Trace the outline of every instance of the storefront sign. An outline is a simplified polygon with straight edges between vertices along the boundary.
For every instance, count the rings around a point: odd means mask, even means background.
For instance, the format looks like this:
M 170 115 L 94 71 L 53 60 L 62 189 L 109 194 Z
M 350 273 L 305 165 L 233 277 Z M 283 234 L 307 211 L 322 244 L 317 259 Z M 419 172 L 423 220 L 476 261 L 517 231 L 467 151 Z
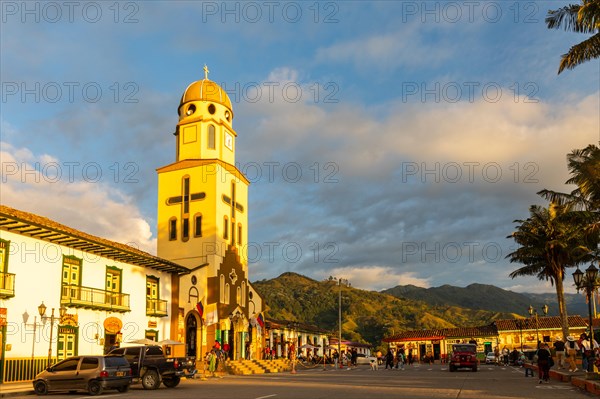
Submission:
M 7 324 L 7 308 L 0 308 L 0 327 L 6 326 Z
M 157 322 L 155 321 L 148 321 L 148 328 L 156 328 L 157 326 Z
M 64 326 L 78 327 L 78 315 L 76 314 L 65 314 L 60 320 L 60 324 Z
M 121 330 L 122 326 L 122 321 L 119 319 L 115 317 L 110 317 L 106 319 L 105 320 L 103 324 L 106 332 L 110 334 L 115 334 L 119 332 Z

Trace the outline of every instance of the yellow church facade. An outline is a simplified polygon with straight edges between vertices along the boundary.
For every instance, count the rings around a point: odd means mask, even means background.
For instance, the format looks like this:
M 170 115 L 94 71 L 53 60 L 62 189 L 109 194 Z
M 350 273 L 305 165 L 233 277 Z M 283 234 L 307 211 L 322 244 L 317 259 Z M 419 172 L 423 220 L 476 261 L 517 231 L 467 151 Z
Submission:
M 262 351 L 262 329 L 257 319 L 263 307 L 261 297 L 252 289 L 248 279 L 248 263 L 245 251 L 248 239 L 248 179 L 235 167 L 236 133 L 232 126 L 233 108 L 227 93 L 218 85 L 208 79 L 208 70 L 205 66 L 205 79 L 191 83 L 183 93 L 178 110 L 179 120 L 175 132 L 175 162 L 158 169 L 158 191 L 157 228 L 158 240 L 157 255 L 188 268 L 190 273 L 180 277 L 176 283 L 179 294 L 179 316 L 171 322 L 178 339 L 186 343 L 188 355 L 200 357 L 218 341 L 234 359 L 248 357 L 249 353 L 256 354 Z

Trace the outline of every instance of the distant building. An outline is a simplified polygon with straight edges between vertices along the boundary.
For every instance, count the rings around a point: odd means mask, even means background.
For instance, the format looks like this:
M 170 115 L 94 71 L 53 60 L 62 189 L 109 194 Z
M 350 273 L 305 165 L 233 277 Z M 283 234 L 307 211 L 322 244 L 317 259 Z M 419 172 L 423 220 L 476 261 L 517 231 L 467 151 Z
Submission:
M 330 343 L 328 336 L 328 332 L 310 324 L 301 323 L 284 320 L 279 320 L 267 319 L 265 325 L 266 336 L 265 347 L 270 350 L 274 350 L 276 357 L 288 357 L 291 344 L 293 343 L 300 354 L 307 355 L 310 353 L 320 356 L 324 355 L 323 348 L 325 348 L 325 353 L 328 353 L 328 347 Z M 315 346 L 316 349 L 310 348 Z
M 546 316 L 537 318 L 537 325 L 535 318 L 521 319 L 509 319 L 497 320 L 490 324 L 485 326 L 458 328 L 432 329 L 407 331 L 382 339 L 392 348 L 405 348 L 405 354 L 409 351 L 420 360 L 425 356 L 430 355 L 436 360 L 442 360 L 446 359 L 454 343 L 467 343 L 473 340 L 478 346 L 478 352 L 485 353 L 492 351 L 497 347 L 501 349 L 505 346 L 510 350 L 528 350 L 537 348 L 537 337 L 542 342 L 552 343 L 559 338 L 563 339 L 560 316 Z M 569 328 L 572 335 L 577 336 L 587 330 L 587 322 L 580 316 L 568 316 Z

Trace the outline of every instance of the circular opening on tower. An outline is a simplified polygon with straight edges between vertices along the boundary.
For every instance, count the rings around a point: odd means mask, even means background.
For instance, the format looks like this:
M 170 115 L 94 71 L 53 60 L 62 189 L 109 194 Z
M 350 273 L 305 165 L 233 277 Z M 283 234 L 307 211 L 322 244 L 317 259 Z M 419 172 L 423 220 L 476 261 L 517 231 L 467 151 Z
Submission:
M 193 114 L 196 110 L 196 106 L 193 104 L 191 104 L 188 108 L 186 112 L 186 115 L 189 116 Z
M 210 104 L 208 107 L 208 111 L 211 115 L 216 113 L 216 108 L 214 104 Z
M 230 113 L 227 109 L 225 112 L 225 117 L 227 121 L 230 121 Z

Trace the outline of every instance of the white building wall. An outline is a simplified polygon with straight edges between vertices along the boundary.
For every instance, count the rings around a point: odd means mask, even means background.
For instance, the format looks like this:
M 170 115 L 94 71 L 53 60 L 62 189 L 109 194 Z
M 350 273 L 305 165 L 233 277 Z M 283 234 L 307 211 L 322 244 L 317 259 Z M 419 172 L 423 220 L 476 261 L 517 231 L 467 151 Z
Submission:
M 0 238 L 10 241 L 8 264 L 8 272 L 15 274 L 15 297 L 0 300 L 0 307 L 7 307 L 6 358 L 32 357 L 34 316 L 40 324 L 38 306 L 43 302 L 47 307 L 46 316 L 50 316 L 52 307 L 56 308 L 53 335 L 53 355 L 56 355 L 56 343 L 61 293 L 63 255 L 76 257 L 82 259 L 81 278 L 81 286 L 105 290 L 106 280 L 106 266 L 112 266 L 122 270 L 122 293 L 130 294 L 130 311 L 125 313 L 69 307 L 66 313 L 78 315 L 79 334 L 78 341 L 78 354 L 101 354 L 103 350 L 100 339 L 104 337 L 104 320 L 108 317 L 116 317 L 123 322 L 122 335 L 123 342 L 144 338 L 146 329 L 158 330 L 160 340 L 170 338 L 170 317 L 175 315 L 160 318 L 146 316 L 146 276 L 151 275 L 160 278 L 159 299 L 171 301 L 171 277 L 169 273 L 120 262 L 88 253 L 25 236 L 5 231 L 0 231 Z M 36 328 L 35 357 L 47 356 L 50 333 L 50 324 L 49 320 L 44 324 Z M 23 322 L 23 312 L 30 314 L 26 326 Z M 157 322 L 157 327 L 148 328 L 148 321 Z M 170 305 L 166 309 L 170 313 Z

